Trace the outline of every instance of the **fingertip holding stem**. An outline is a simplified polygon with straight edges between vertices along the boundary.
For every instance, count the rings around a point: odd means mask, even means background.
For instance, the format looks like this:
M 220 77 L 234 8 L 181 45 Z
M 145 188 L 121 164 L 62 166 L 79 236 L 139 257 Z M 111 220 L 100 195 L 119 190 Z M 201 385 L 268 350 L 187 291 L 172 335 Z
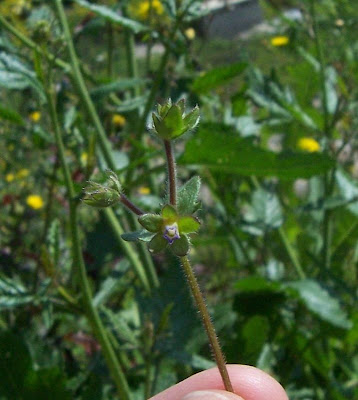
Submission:
M 225 391 L 219 390 L 202 390 L 198 391 L 195 391 L 188 394 L 184 396 L 181 400 L 244 400 L 243 398 L 233 393 Z

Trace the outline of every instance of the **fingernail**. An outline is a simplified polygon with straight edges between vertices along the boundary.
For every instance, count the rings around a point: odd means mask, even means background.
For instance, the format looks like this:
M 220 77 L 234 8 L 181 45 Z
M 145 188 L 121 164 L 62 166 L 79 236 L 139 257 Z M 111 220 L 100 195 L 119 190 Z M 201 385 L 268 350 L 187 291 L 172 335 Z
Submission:
M 232 393 L 223 391 L 197 391 L 190 393 L 183 397 L 182 400 L 243 400 L 242 398 Z

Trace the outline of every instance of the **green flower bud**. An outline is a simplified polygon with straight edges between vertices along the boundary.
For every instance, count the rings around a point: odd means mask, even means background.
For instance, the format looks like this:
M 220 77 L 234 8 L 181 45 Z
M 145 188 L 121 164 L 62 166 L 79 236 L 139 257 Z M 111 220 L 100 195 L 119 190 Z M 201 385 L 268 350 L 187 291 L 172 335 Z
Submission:
M 195 128 L 199 122 L 200 116 L 200 112 L 197 105 L 189 114 L 185 114 L 185 101 L 183 98 L 174 105 L 170 99 L 163 105 L 157 105 L 157 113 L 152 113 L 153 125 L 153 131 L 160 137 L 165 140 L 172 140 Z
M 86 204 L 90 206 L 95 207 L 102 208 L 111 206 L 118 203 L 121 197 L 121 187 L 117 175 L 112 171 L 107 171 L 108 178 L 107 185 L 103 185 L 89 180 L 88 185 L 84 189 L 85 194 L 82 200 Z

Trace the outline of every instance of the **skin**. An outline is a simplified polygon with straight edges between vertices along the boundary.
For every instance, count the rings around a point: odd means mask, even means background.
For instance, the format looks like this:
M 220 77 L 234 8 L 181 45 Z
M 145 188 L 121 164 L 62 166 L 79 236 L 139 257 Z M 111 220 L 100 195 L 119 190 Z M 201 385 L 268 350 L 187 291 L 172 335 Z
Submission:
M 236 395 L 225 391 L 218 370 L 215 368 L 198 373 L 158 394 L 149 400 L 248 400 L 288 400 L 287 394 L 282 387 L 276 380 L 266 373 L 256 368 L 243 365 L 227 365 L 228 372 Z

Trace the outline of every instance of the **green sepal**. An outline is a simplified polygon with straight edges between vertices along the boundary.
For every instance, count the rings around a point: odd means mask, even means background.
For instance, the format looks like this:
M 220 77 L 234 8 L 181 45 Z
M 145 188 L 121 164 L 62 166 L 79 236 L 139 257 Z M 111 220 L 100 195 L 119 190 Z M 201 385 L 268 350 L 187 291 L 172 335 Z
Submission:
M 183 133 L 184 125 L 182 117 L 182 113 L 180 108 L 178 105 L 174 104 L 168 111 L 166 115 L 163 119 L 160 126 L 160 130 L 158 130 L 159 135 L 164 139 L 169 140 L 181 135 Z
M 164 206 L 162 210 L 162 216 L 165 221 L 166 219 L 166 222 L 174 222 L 177 220 L 178 216 L 178 214 L 176 208 L 171 205 L 168 204 Z
M 144 242 L 148 242 L 153 238 L 154 234 L 149 232 L 146 230 L 137 230 L 139 231 L 128 232 L 121 235 L 121 238 L 126 241 L 134 242 L 139 240 Z
M 184 121 L 185 129 L 186 131 L 194 129 L 198 124 L 200 119 L 200 111 L 198 106 L 196 106 L 190 113 L 185 116 Z
M 184 233 L 185 234 L 193 233 L 197 231 L 200 227 L 200 223 L 198 219 L 194 217 L 190 216 L 184 216 L 179 219 L 178 223 L 178 227 L 180 234 Z
M 148 244 L 148 248 L 151 253 L 157 253 L 163 251 L 168 244 L 167 240 L 163 237 L 161 233 L 157 233 L 151 240 Z
M 149 214 L 144 214 L 138 217 L 139 222 L 144 228 L 150 232 L 157 232 L 161 230 L 163 224 L 163 220 L 162 216 L 156 214 L 152 214 L 148 213 Z
M 164 118 L 167 114 L 168 110 L 172 107 L 172 101 L 170 97 L 164 105 L 162 105 L 158 104 L 157 106 L 158 114 L 160 118 Z
M 177 106 L 180 108 L 182 115 L 184 114 L 185 110 L 185 99 L 182 99 L 177 102 Z
M 174 241 L 172 245 L 170 245 L 170 247 L 174 254 L 181 257 L 186 255 L 189 251 L 190 247 L 190 243 L 188 238 L 184 233 L 180 238 Z

